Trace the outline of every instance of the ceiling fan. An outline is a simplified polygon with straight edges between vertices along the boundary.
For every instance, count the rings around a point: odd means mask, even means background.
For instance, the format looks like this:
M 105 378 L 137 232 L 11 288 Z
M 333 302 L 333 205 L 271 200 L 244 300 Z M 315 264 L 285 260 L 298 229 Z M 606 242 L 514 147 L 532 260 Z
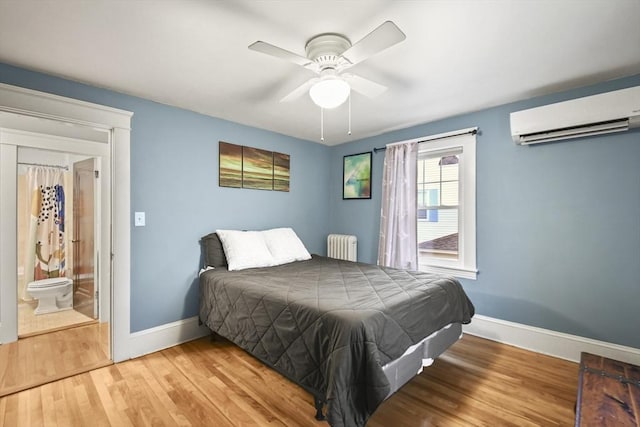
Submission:
M 314 77 L 293 90 L 279 102 L 286 102 L 296 100 L 308 92 L 314 103 L 324 109 L 334 108 L 344 103 L 349 96 L 351 89 L 370 98 L 376 97 L 386 90 L 385 86 L 354 74 L 344 72 L 349 68 L 390 47 L 404 40 L 406 36 L 393 21 L 386 21 L 355 44 L 351 43 L 349 39 L 343 35 L 334 33 L 325 33 L 314 36 L 306 43 L 305 50 L 306 56 L 302 56 L 287 50 L 262 41 L 257 41 L 247 47 L 252 50 L 292 62 L 317 73 L 319 77 Z

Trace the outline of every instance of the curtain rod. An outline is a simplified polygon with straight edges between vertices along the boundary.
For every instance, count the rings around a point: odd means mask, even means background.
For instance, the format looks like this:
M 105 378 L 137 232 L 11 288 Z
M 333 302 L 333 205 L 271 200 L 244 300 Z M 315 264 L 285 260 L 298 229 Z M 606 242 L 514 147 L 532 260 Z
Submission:
M 47 164 L 36 163 L 22 162 L 18 162 L 19 165 L 36 166 L 44 167 L 57 168 L 66 170 L 70 170 L 68 166 L 57 165 Z
M 444 139 L 457 136 L 468 134 L 470 134 L 474 135 L 478 133 L 478 129 L 474 128 L 470 130 L 465 132 L 444 135 L 440 137 L 430 138 L 425 138 L 422 142 L 437 140 Z M 374 153 L 376 153 L 380 151 L 385 151 L 387 147 L 386 146 L 384 147 L 375 148 L 373 149 Z

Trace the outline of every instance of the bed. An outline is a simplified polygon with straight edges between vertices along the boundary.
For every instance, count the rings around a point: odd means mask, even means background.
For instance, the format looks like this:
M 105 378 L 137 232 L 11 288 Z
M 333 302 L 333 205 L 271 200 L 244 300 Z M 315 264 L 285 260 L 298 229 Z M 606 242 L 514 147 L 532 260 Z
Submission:
M 326 404 L 326 418 L 331 426 L 362 426 L 382 402 L 430 363 L 461 336 L 461 324 L 469 323 L 475 310 L 457 280 L 438 275 L 387 268 L 313 255 L 308 259 L 272 266 L 231 271 L 226 264 L 225 251 L 215 232 L 202 239 L 206 265 L 213 267 L 200 274 L 200 319 L 215 333 L 228 339 L 305 389 L 314 396 L 319 419 Z

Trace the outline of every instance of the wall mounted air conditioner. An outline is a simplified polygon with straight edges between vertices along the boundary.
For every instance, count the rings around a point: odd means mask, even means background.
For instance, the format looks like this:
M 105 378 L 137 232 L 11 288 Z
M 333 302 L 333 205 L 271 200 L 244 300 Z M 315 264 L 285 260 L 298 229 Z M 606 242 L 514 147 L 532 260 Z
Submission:
M 640 127 L 640 86 L 629 88 L 566 101 L 511 113 L 510 118 L 511 129 L 513 140 L 518 144 L 525 145 L 623 131 L 636 127 Z

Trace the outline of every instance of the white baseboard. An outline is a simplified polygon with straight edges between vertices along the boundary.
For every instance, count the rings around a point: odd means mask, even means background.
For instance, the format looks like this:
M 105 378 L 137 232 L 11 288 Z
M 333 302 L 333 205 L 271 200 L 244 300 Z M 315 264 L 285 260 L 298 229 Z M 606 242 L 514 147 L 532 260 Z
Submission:
M 620 345 L 540 328 L 479 315 L 475 315 L 469 325 L 463 325 L 463 332 L 484 338 L 540 353 L 572 361 L 579 362 L 581 352 L 587 352 L 637 365 L 640 365 L 640 349 Z
M 471 323 L 463 326 L 463 332 L 469 334 L 544 354 L 576 362 L 580 361 L 580 352 L 587 352 L 630 363 L 640 366 L 640 349 L 615 344 L 517 323 L 493 318 L 481 315 L 475 315 Z M 134 358 L 164 349 L 205 336 L 211 333 L 206 326 L 198 324 L 198 316 L 192 317 L 130 334 L 129 358 Z
M 190 318 L 177 321 L 129 334 L 129 357 L 134 358 L 161 350 L 208 335 L 212 332 L 205 325 L 199 325 L 198 315 Z

